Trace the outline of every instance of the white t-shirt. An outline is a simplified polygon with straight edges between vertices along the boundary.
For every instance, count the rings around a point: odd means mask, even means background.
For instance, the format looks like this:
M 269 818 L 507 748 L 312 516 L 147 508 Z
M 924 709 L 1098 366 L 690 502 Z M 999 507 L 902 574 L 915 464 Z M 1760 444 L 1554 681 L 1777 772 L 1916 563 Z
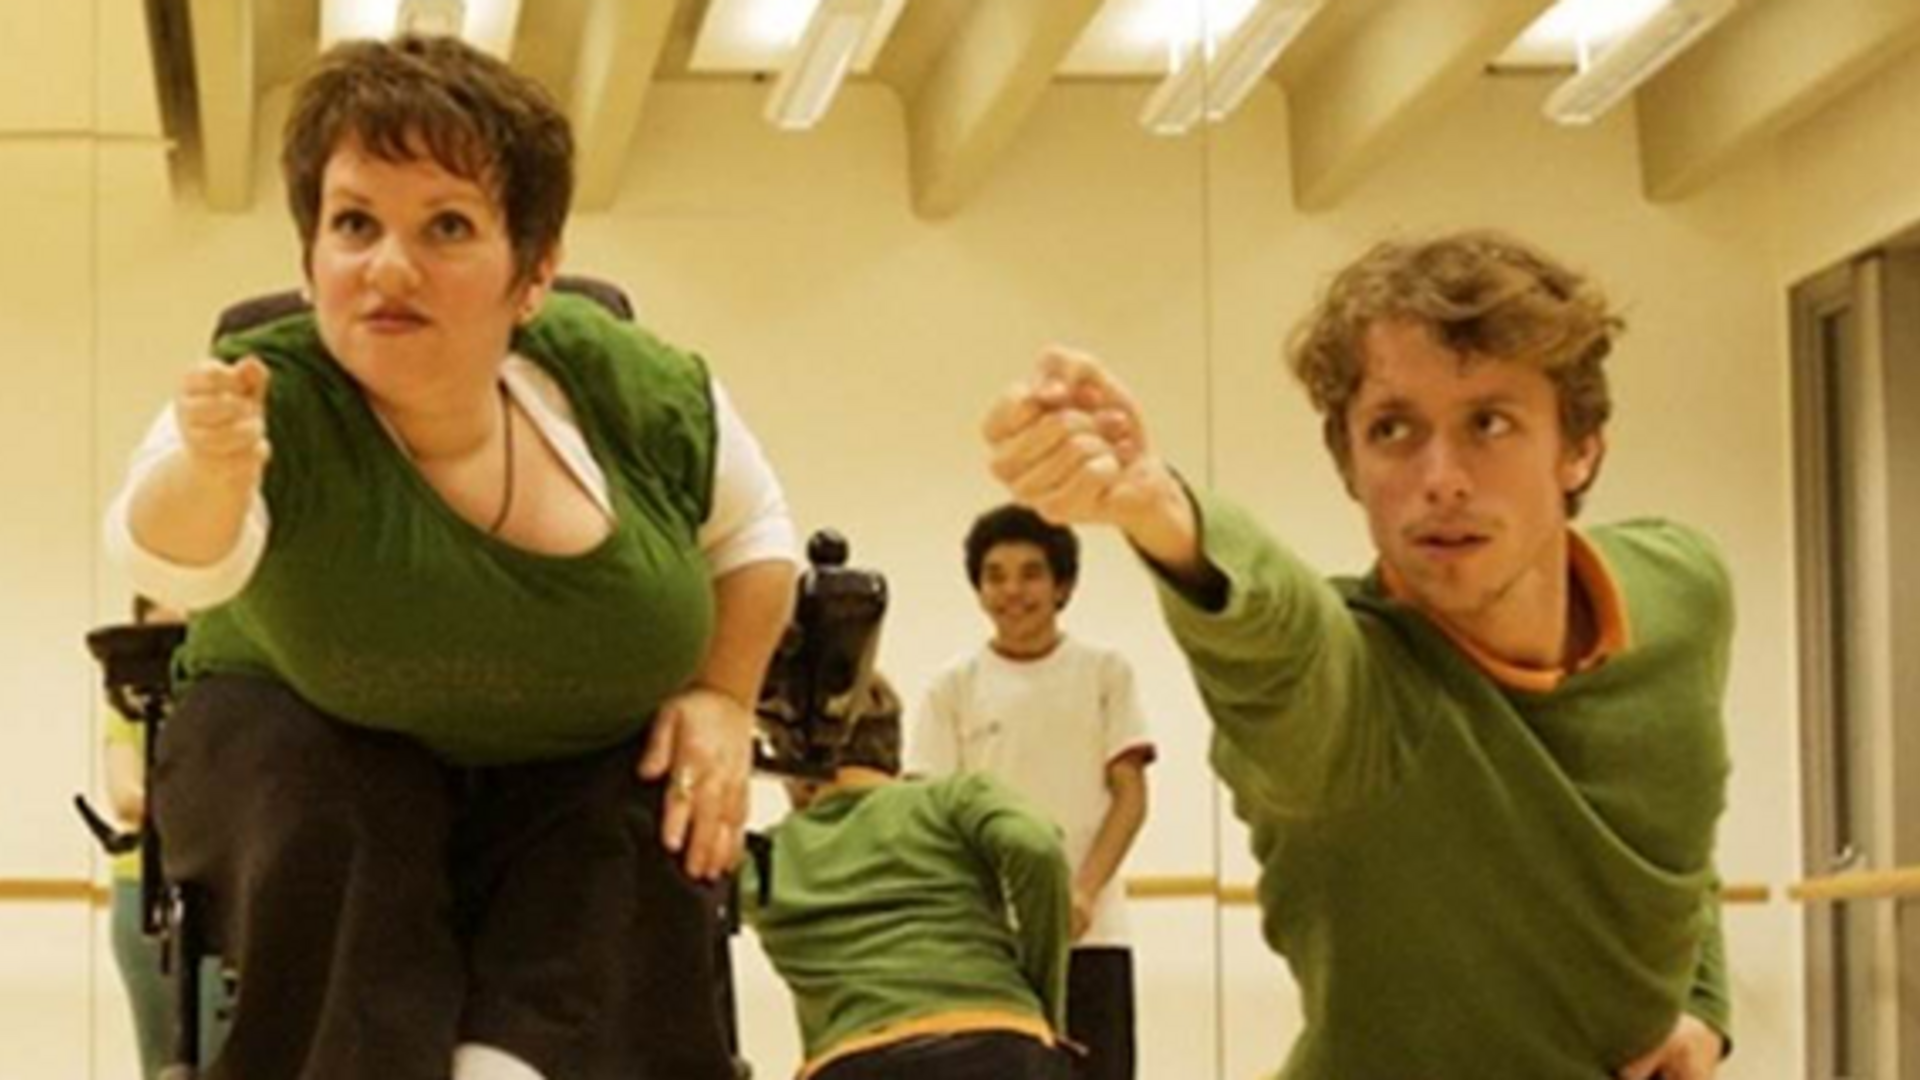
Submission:
M 908 748 L 908 771 L 936 776 L 961 771 L 985 771 L 1006 783 L 1061 827 L 1069 861 L 1078 868 L 1084 860 L 1112 801 L 1107 785 L 1107 765 L 1128 753 L 1144 753 L 1150 761 L 1153 749 L 1129 664 L 1116 652 L 1064 638 L 1050 654 L 1034 660 L 1011 660 L 986 646 L 946 667 L 933 681 L 916 720 Z M 1092 924 L 1075 946 L 1123 946 L 1127 943 L 1122 882 L 1117 874 L 1098 897 Z

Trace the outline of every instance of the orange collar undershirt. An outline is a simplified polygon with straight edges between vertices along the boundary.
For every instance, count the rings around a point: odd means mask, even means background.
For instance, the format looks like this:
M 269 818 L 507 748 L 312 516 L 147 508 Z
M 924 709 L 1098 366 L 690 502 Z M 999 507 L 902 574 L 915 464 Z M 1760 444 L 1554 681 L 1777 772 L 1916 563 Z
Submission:
M 1438 614 L 1422 606 L 1411 596 L 1399 574 L 1385 562 L 1378 564 L 1382 586 L 1389 597 L 1420 610 L 1487 675 L 1507 688 L 1534 693 L 1552 692 L 1570 675 L 1594 669 L 1630 646 L 1630 632 L 1625 604 L 1617 583 L 1599 551 L 1578 530 L 1569 530 L 1570 587 L 1585 595 L 1599 630 L 1590 650 L 1570 666 L 1535 667 L 1515 663 L 1492 654 Z

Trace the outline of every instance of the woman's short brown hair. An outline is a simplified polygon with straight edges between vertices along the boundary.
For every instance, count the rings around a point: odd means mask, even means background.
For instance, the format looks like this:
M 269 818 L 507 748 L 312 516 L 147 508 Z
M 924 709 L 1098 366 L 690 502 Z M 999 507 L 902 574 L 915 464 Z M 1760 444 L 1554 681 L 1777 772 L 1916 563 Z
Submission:
M 354 41 L 331 47 L 297 89 L 285 129 L 281 162 L 290 206 L 308 256 L 317 235 L 325 167 L 342 143 L 350 138 L 381 161 L 408 162 L 428 157 L 448 171 L 488 189 L 501 207 L 514 253 L 517 283 L 531 279 L 537 265 L 557 248 L 569 210 L 573 186 L 573 138 L 566 118 L 539 83 L 510 69 L 505 63 L 452 37 L 404 36 L 388 42 Z
M 1441 344 L 1459 355 L 1527 363 L 1542 370 L 1555 386 L 1562 435 L 1571 445 L 1600 432 L 1611 414 L 1611 398 L 1603 364 L 1624 324 L 1595 284 L 1522 241 L 1489 231 L 1470 231 L 1418 242 L 1391 241 L 1379 244 L 1335 277 L 1313 312 L 1295 329 L 1288 346 L 1289 364 L 1323 418 L 1323 438 L 1344 472 L 1350 463 L 1348 412 L 1365 375 L 1364 337 L 1374 324 L 1402 322 L 1427 327 Z M 1568 513 L 1577 511 L 1581 491 L 1568 494 Z

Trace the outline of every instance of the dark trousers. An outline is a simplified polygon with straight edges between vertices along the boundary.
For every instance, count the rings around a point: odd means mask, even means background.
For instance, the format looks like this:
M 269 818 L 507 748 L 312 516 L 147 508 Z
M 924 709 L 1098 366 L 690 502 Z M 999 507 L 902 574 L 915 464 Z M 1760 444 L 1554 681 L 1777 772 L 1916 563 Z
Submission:
M 1067 1080 L 1068 1072 L 1062 1054 L 1034 1037 L 1011 1032 L 980 1032 L 915 1038 L 837 1059 L 815 1074 L 814 1080 L 897 1080 L 908 1077 L 918 1080 Z
M 732 1080 L 714 985 L 715 904 L 707 892 L 686 879 L 658 842 L 659 787 L 636 780 L 637 743 L 564 761 L 485 769 L 452 768 L 411 740 L 334 721 L 276 681 L 218 676 L 199 681 L 184 695 L 162 736 L 154 800 L 170 878 L 202 887 L 212 938 L 240 975 L 231 1031 L 205 1080 L 446 1080 L 456 1043 L 484 1042 L 527 1061 L 550 1080 Z
M 1074 1057 L 1074 1080 L 1134 1080 L 1136 1065 L 1134 982 L 1130 949 L 1120 947 L 1090 947 L 1072 949 L 1069 962 L 1067 1031 L 1070 1038 L 1087 1049 L 1086 1057 Z

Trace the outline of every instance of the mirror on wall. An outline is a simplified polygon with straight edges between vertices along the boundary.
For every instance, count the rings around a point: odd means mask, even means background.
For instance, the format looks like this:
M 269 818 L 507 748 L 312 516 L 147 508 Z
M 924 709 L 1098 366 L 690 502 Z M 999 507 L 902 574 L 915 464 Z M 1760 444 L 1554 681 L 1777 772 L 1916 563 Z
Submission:
M 853 564 L 885 573 L 892 595 L 878 660 L 914 713 L 936 672 L 987 642 L 992 626 L 965 578 L 961 541 L 973 516 L 1005 498 L 988 474 L 979 425 L 990 403 L 1055 342 L 1101 354 L 1154 404 L 1158 444 L 1192 476 L 1204 477 L 1208 459 L 1205 133 L 1157 137 L 1139 119 L 1164 51 L 1096 3 L 1034 5 L 965 0 L 881 4 L 883 43 L 862 53 L 817 124 L 791 131 L 768 120 L 783 44 L 768 45 L 751 3 L 686 0 L 669 4 L 523 3 L 505 50 L 569 109 L 579 142 L 579 186 L 562 268 L 619 283 L 651 331 L 704 357 L 764 446 L 803 531 L 830 526 L 851 540 Z M 171 6 L 98 0 L 99 21 L 86 45 L 102 61 L 102 125 L 59 205 L 90 232 L 74 350 L 84 392 L 60 426 L 91 471 L 69 514 L 82 553 L 63 586 L 76 613 L 115 619 L 125 607 L 125 579 L 98 560 L 91 523 L 118 484 L 127 456 L 228 303 L 300 283 L 299 245 L 282 196 L 275 155 L 290 84 L 320 47 L 328 4 L 280 3 L 154 28 Z M 1205 727 L 1183 666 L 1162 628 L 1147 578 L 1116 536 L 1084 530 L 1080 581 L 1062 621 L 1067 634 L 1116 649 L 1130 661 L 1156 746 L 1149 817 L 1123 873 L 1145 895 L 1131 903 L 1142 1075 L 1213 1075 L 1216 999 L 1214 792 L 1205 763 Z M 799 1063 L 789 1000 L 746 933 L 733 942 L 742 1040 L 758 1075 L 784 1075 Z M 129 1075 L 134 1051 L 110 963 L 94 964 L 94 1076 Z M 755 790 L 756 821 L 777 820 L 786 801 L 771 782 Z M 62 653 L 77 683 L 89 674 Z

